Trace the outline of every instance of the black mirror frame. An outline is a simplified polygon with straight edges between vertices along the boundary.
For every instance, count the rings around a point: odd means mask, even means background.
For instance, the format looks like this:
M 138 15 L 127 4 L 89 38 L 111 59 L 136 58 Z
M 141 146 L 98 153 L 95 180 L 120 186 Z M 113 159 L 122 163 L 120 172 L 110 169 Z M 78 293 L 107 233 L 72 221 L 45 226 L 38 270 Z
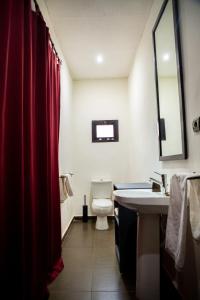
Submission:
M 181 126 L 182 151 L 182 154 L 173 155 L 165 156 L 162 155 L 162 141 L 160 133 L 161 133 L 160 115 L 159 92 L 158 77 L 157 64 L 156 45 L 155 32 L 158 26 L 169 0 L 165 0 L 162 6 L 155 24 L 152 32 L 153 38 L 154 57 L 155 73 L 156 92 L 157 102 L 157 113 L 159 133 L 159 160 L 161 161 L 176 160 L 187 159 L 188 155 L 187 150 L 187 146 L 186 125 L 185 110 L 184 97 L 183 80 L 182 61 L 181 52 L 180 35 L 179 26 L 178 5 L 177 0 L 172 0 L 173 14 L 174 25 L 175 45 L 176 54 L 177 68 L 178 81 L 179 99 L 180 106 Z

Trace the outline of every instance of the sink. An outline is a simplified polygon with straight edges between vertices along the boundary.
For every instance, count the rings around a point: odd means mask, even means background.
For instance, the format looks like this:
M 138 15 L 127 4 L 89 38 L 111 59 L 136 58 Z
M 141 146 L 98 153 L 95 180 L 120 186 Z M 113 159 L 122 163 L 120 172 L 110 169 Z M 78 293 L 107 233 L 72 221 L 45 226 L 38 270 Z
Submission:
M 130 209 L 136 210 L 137 211 L 141 213 L 154 214 L 167 214 L 169 202 L 169 197 L 164 194 L 160 192 L 153 192 L 149 189 L 137 189 L 129 190 L 131 189 L 127 190 L 117 190 L 113 192 L 116 201 L 120 204 Z
M 133 189 L 131 190 L 119 190 L 113 191 L 114 199 L 121 205 L 137 212 L 138 216 L 137 221 L 137 250 L 136 259 L 137 263 L 136 276 L 136 297 L 140 300 L 160 300 L 160 214 L 167 214 L 169 203 L 169 197 L 162 193 L 158 192 L 153 192 L 147 189 Z

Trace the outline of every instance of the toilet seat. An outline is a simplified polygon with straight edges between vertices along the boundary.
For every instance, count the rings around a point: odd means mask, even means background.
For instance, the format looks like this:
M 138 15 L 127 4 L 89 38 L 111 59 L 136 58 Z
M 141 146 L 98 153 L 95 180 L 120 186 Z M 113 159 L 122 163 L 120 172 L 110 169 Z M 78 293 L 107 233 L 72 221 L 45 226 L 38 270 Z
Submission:
M 95 207 L 99 208 L 97 207 L 107 208 L 111 207 L 113 205 L 111 200 L 109 199 L 93 199 L 93 207 L 97 206 Z

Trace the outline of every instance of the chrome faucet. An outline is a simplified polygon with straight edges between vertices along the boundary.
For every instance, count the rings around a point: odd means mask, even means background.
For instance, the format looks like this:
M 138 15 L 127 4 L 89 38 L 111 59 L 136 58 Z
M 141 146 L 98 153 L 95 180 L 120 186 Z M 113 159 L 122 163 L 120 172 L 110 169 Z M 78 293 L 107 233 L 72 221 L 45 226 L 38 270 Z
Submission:
M 154 173 L 160 176 L 161 176 L 161 181 L 158 180 L 151 177 L 150 178 L 151 181 L 155 182 L 155 183 L 160 185 L 161 189 L 162 191 L 163 189 L 163 191 L 167 196 L 167 174 L 162 174 L 154 171 Z

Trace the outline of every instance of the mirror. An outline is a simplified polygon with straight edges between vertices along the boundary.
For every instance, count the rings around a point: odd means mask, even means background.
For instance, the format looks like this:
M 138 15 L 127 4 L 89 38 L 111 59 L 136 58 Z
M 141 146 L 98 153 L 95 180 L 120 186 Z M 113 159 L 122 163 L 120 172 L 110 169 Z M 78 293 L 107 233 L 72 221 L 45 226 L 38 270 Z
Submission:
M 153 39 L 155 62 L 155 75 L 157 99 L 158 123 L 159 136 L 160 160 L 168 160 L 187 159 L 186 142 L 185 117 L 184 106 L 183 84 L 181 60 L 179 30 L 178 17 L 177 0 L 166 0 L 163 4 L 153 30 Z

